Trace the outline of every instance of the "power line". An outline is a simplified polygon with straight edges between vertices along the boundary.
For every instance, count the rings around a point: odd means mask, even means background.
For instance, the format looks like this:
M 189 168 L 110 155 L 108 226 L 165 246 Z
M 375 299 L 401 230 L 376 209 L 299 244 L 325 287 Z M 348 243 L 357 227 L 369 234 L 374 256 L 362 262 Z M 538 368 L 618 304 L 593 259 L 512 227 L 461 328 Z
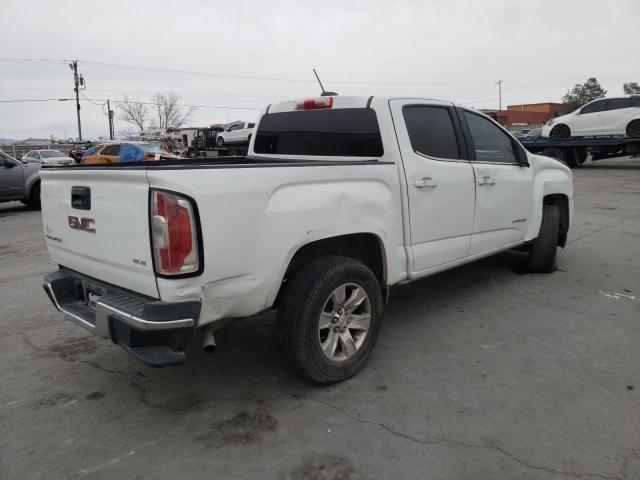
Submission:
M 312 78 L 294 78 L 250 75 L 216 72 L 208 72 L 177 69 L 162 67 L 155 67 L 136 65 L 132 65 L 84 60 L 80 60 L 79 63 L 87 67 L 109 68 L 125 70 L 144 71 L 159 73 L 166 73 L 188 75 L 218 77 L 252 80 L 289 82 L 296 83 L 314 84 L 317 82 Z M 486 83 L 489 80 L 447 81 L 425 82 L 404 82 L 382 81 L 368 81 L 338 80 L 330 79 L 325 81 L 328 83 L 346 85 L 376 85 L 380 86 L 389 85 L 412 86 L 455 85 Z M 69 61 L 60 59 L 20 59 L 0 58 L 0 62 L 9 63 L 65 63 Z
M 241 110 L 260 110 L 264 107 L 242 107 L 223 105 L 205 105 L 183 104 L 178 104 L 176 106 L 192 108 L 207 108 L 218 109 Z M 18 103 L 37 102 L 60 101 L 73 101 L 73 98 L 50 98 L 48 99 L 6 99 L 0 100 L 0 103 Z M 107 99 L 95 99 L 87 97 L 82 94 L 80 94 L 84 100 L 88 101 L 94 105 L 102 107 L 107 101 Z M 134 103 L 140 103 L 144 105 L 158 105 L 153 102 L 131 102 Z M 111 100 L 112 103 L 128 103 L 122 100 Z
M 0 103 L 18 103 L 37 102 L 41 102 L 58 101 L 62 102 L 63 101 L 72 101 L 75 99 L 71 98 L 49 98 L 47 99 L 8 99 L 0 100 Z

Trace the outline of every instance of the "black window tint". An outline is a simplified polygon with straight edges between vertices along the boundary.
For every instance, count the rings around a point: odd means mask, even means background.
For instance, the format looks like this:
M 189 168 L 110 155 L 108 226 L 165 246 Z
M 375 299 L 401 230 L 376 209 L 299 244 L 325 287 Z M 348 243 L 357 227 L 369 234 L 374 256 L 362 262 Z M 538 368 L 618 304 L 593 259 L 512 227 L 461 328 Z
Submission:
M 606 110 L 613 110 L 627 108 L 631 107 L 631 98 L 613 98 L 607 100 Z
M 580 112 L 582 114 L 593 113 L 603 111 L 605 106 L 605 102 L 606 101 L 602 100 L 600 101 L 596 101 L 585 106 Z
M 516 163 L 516 156 L 514 152 L 514 147 L 512 139 L 503 131 L 489 120 L 479 115 L 465 111 L 464 114 L 470 130 L 475 150 L 475 157 L 477 161 L 503 163 Z
M 115 156 L 119 155 L 120 147 L 119 143 L 116 145 L 110 145 L 104 148 L 100 153 L 100 155 L 110 155 Z
M 450 159 L 459 159 L 460 155 L 456 136 L 450 113 L 446 107 L 424 106 L 407 106 L 402 109 L 413 151 L 434 157 Z
M 247 128 L 253 128 L 255 127 L 255 123 L 249 123 Z
M 636 95 L 638 96 L 632 96 L 631 98 L 633 108 L 634 107 L 640 107 L 640 95 Z
M 264 115 L 259 124 L 254 147 L 255 153 L 322 156 L 349 156 L 378 157 L 383 155 L 383 147 L 376 115 L 372 109 L 355 108 L 351 109 L 311 110 L 275 113 Z

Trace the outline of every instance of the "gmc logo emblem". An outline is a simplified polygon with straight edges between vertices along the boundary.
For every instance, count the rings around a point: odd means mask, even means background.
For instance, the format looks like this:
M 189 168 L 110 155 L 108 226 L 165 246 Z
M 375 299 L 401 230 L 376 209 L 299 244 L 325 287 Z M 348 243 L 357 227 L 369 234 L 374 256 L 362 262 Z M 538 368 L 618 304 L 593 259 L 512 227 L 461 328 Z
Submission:
M 96 233 L 96 229 L 93 227 L 95 220 L 91 218 L 83 218 L 75 216 L 68 216 L 68 223 L 70 228 L 87 232 L 92 233 Z

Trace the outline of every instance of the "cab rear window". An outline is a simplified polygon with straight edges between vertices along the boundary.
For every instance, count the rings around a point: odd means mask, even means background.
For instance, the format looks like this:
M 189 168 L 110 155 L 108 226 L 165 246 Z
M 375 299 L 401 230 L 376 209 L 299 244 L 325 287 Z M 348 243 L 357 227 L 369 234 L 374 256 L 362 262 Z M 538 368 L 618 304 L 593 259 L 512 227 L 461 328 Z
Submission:
M 379 157 L 383 155 L 382 140 L 376 114 L 372 109 L 361 108 L 298 111 L 267 114 L 262 117 L 255 138 L 254 151 L 258 154 L 364 157 Z

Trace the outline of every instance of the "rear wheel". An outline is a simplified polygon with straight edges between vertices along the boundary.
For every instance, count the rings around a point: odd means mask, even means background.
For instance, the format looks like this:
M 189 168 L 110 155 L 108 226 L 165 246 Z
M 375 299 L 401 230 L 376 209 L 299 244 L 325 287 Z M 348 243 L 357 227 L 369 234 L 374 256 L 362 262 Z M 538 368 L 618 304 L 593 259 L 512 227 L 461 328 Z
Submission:
M 556 205 L 544 205 L 543 210 L 543 215 L 538 236 L 534 241 L 530 249 L 528 265 L 530 271 L 537 273 L 550 273 L 556 270 L 556 260 L 559 229 L 560 212 Z
M 286 282 L 278 310 L 276 326 L 280 345 L 296 372 L 318 383 L 334 383 L 351 377 L 364 367 L 376 343 L 382 319 L 382 296 L 379 283 L 372 271 L 362 262 L 349 258 L 337 256 L 325 256 L 317 259 L 300 269 Z
M 628 136 L 632 138 L 640 138 L 640 120 L 635 120 L 631 122 L 630 122 L 626 130 Z
M 40 187 L 40 183 L 38 183 L 31 189 L 30 197 L 27 203 L 29 207 L 36 210 L 40 210 L 41 208 Z
M 561 124 L 556 126 L 552 129 L 550 133 L 550 137 L 555 138 L 569 138 L 571 133 L 570 129 L 567 125 Z
M 556 159 L 570 166 L 567 161 L 565 153 L 563 149 L 554 147 L 550 147 L 542 150 L 539 154 L 545 156 L 551 157 Z

